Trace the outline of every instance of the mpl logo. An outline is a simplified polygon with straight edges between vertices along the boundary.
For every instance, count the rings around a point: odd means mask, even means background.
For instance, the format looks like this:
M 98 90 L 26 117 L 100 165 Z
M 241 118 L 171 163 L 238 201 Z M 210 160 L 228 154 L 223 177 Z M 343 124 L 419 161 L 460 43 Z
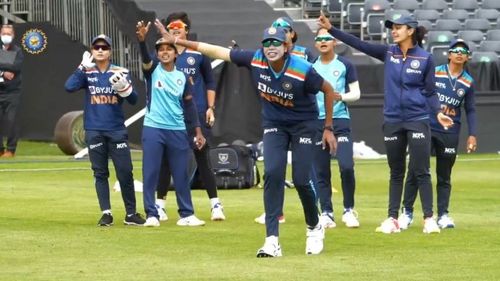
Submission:
M 437 88 L 446 89 L 446 84 L 441 82 L 436 82 L 435 84 Z
M 271 82 L 269 81 L 271 81 L 271 77 L 267 75 L 261 74 L 260 73 L 260 78 L 264 80 L 265 81 Z
M 118 143 L 116 146 L 117 149 L 123 149 L 128 147 L 127 144 L 128 143 Z
M 422 133 L 418 132 L 420 133 L 412 133 L 412 138 L 415 139 L 425 139 L 425 135 L 426 134 Z
M 400 59 L 394 58 L 392 55 L 390 58 L 391 63 L 392 62 L 398 64 L 400 64 Z
M 229 160 L 228 162 L 229 157 L 228 153 L 218 153 L 218 164 L 226 165 L 229 164 Z
M 456 154 L 456 149 L 454 148 L 445 148 L 444 151 L 445 154 Z
M 299 143 L 302 144 L 312 144 L 312 142 L 311 138 L 301 137 L 299 139 Z
M 98 78 L 96 77 L 87 77 L 87 81 L 90 83 L 93 83 L 98 82 Z

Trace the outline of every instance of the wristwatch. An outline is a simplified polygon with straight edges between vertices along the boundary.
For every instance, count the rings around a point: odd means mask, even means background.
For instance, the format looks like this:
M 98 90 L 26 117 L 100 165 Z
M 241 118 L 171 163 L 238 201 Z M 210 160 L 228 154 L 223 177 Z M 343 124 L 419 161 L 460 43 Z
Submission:
M 327 130 L 333 132 L 334 130 L 333 131 L 333 126 L 324 126 L 323 130 Z

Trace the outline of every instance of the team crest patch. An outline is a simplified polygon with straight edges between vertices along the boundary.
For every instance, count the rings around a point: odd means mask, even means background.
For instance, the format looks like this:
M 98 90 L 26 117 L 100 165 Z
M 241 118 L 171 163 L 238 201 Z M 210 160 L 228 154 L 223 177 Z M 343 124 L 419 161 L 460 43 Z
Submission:
M 337 77 L 341 74 L 340 73 L 338 70 L 335 70 L 333 73 L 334 76 Z
M 228 153 L 218 153 L 218 164 L 226 165 L 229 164 L 229 160 L 228 162 L 229 157 Z
M 196 61 L 195 60 L 193 57 L 188 57 L 187 59 L 187 63 L 190 65 L 194 65 Z
M 457 94 L 459 97 L 463 97 L 465 94 L 465 90 L 461 88 L 457 90 Z
M 41 30 L 39 29 L 30 29 L 26 31 L 22 37 L 22 43 L 23 49 L 27 52 L 31 54 L 39 54 L 43 52 L 47 47 L 48 42 L 46 34 Z
M 289 82 L 284 82 L 282 85 L 282 87 L 283 89 L 288 91 L 292 89 L 292 84 Z
M 272 35 L 276 34 L 277 31 L 276 28 L 272 27 L 271 26 L 268 30 L 268 34 Z
M 410 64 L 411 68 L 416 69 L 418 69 L 420 65 L 420 62 L 417 60 L 412 60 Z
M 181 86 L 183 82 L 181 81 L 183 80 L 179 79 L 178 78 L 177 83 L 180 87 Z

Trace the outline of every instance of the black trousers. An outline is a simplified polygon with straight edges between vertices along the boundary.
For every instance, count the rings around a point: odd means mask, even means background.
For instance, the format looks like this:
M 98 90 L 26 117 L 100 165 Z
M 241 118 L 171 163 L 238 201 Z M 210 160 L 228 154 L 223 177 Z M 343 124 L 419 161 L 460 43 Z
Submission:
M 437 207 L 438 217 L 448 213 L 451 190 L 451 174 L 456 158 L 459 141 L 459 134 L 449 134 L 432 131 L 431 148 L 436 157 L 436 166 L 437 184 L 436 188 L 437 194 Z M 418 186 L 414 175 L 409 173 L 408 172 L 404 190 L 403 207 L 409 212 L 413 212 L 413 206 L 417 196 Z
M 425 218 L 433 216 L 433 202 L 432 187 L 430 171 L 430 156 L 431 138 L 430 127 L 428 121 L 417 121 L 415 122 L 385 123 L 383 126 L 384 140 L 387 152 L 387 157 L 390 170 L 389 197 L 388 216 L 397 219 L 402 197 L 404 179 L 406 167 L 406 150 L 408 147 L 409 155 L 409 163 L 408 167 L 409 173 L 414 175 L 420 194 L 424 217 Z
M 21 97 L 20 93 L 1 93 L 0 96 L 0 152 L 2 152 L 6 149 L 11 152 L 15 153 L 17 147 L 18 137 L 18 132 L 19 130 L 16 119 Z M 4 136 L 7 140 L 6 147 L 4 144 Z

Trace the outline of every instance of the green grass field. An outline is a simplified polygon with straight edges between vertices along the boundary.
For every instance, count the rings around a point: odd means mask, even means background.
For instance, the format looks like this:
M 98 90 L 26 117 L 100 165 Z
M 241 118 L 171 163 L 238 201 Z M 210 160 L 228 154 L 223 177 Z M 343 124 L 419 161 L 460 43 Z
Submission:
M 115 225 L 109 228 L 98 228 L 96 223 L 100 215 L 88 161 L 75 161 L 61 154 L 54 144 L 22 142 L 15 159 L 0 160 L 0 280 L 500 280 L 500 155 L 460 155 L 454 169 L 452 198 L 450 211 L 457 225 L 457 229 L 445 230 L 439 235 L 422 234 L 422 219 L 418 217 L 409 230 L 398 234 L 386 235 L 373 232 L 386 215 L 388 186 L 388 167 L 384 160 L 356 161 L 357 188 L 356 205 L 361 224 L 360 229 L 347 229 L 340 221 L 337 212 L 338 227 L 327 231 L 324 253 L 317 256 L 305 256 L 305 227 L 302 210 L 295 189 L 286 189 L 285 212 L 287 222 L 280 227 L 283 257 L 276 259 L 256 259 L 255 252 L 264 242 L 265 228 L 252 221 L 263 211 L 262 189 L 255 188 L 244 190 L 220 190 L 219 195 L 224 204 L 227 220 L 223 222 L 210 222 L 209 200 L 203 190 L 192 191 L 197 216 L 207 221 L 207 226 L 195 228 L 178 227 L 174 193 L 169 194 L 167 211 L 170 219 L 158 228 L 127 227 L 121 224 L 124 214 L 120 193 L 111 193 Z M 134 153 L 135 178 L 142 181 L 140 153 Z M 334 194 L 334 204 L 340 211 L 342 204 L 341 191 Z M 340 189 L 336 163 L 332 162 L 335 188 Z M 142 194 L 137 192 L 138 210 L 143 213 Z M 416 215 L 420 217 L 421 209 L 418 203 Z M 113 174 L 110 183 L 116 182 Z

